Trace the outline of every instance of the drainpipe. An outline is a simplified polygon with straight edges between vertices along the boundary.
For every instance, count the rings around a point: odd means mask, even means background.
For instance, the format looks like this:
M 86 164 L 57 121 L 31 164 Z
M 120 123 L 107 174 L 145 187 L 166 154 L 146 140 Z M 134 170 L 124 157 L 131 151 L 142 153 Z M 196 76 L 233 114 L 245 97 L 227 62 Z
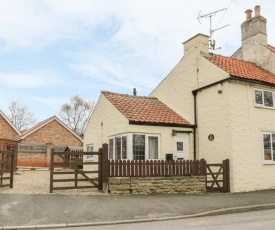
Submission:
M 196 148 L 196 136 L 197 120 L 197 100 L 196 102 L 197 91 L 195 90 L 193 91 L 192 92 L 192 93 L 194 97 L 194 125 L 193 129 L 194 135 L 194 159 L 195 161 L 197 157 L 195 156 L 197 155 L 196 152 L 197 151 Z

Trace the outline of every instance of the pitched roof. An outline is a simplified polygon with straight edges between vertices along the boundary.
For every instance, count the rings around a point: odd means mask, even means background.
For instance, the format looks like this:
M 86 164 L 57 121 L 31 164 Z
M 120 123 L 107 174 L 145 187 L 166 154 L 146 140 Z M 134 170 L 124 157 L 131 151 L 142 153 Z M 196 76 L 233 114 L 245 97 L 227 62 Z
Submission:
M 113 93 L 106 91 L 102 91 L 102 94 L 122 113 L 130 122 L 139 123 L 153 124 L 172 125 L 190 125 L 190 123 L 183 118 L 155 97 L 136 96 L 132 95 Z
M 55 116 L 53 116 L 45 120 L 38 123 L 29 129 L 28 129 L 24 131 L 14 139 L 18 140 L 23 139 L 33 133 L 41 128 L 52 121 L 55 120 L 59 123 L 70 132 L 76 137 L 80 140 L 82 141 L 78 134 L 77 134 L 66 125 L 59 119 Z
M 267 45 L 267 48 L 271 50 L 271 51 L 275 53 L 275 47 L 270 45 Z
M 6 115 L 0 110 L 0 114 L 7 122 L 17 133 L 18 134 L 20 134 L 20 132 L 14 125 Z
M 263 69 L 255 64 L 251 62 L 236 59 L 219 55 L 211 53 L 208 55 L 204 56 L 205 58 L 211 62 L 231 75 L 242 78 L 249 79 L 275 84 L 275 75 Z

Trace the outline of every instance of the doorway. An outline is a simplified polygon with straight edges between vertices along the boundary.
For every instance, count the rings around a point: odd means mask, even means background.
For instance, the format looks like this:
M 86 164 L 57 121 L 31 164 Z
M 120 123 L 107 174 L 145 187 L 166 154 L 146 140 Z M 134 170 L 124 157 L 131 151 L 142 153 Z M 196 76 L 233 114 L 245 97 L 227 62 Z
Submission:
M 177 133 L 175 137 L 174 135 L 174 160 L 189 160 L 189 134 L 183 133 Z

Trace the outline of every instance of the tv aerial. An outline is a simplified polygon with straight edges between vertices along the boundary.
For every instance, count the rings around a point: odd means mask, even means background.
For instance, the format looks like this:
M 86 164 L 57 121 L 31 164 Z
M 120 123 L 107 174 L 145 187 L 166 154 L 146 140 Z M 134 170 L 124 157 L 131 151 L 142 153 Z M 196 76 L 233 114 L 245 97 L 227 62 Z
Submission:
M 200 24 L 201 24 L 200 19 L 203 18 L 209 18 L 210 20 L 210 27 L 209 31 L 210 35 L 209 44 L 209 49 L 213 50 L 217 50 L 222 48 L 221 47 L 217 48 L 215 48 L 216 44 L 214 43 L 216 43 L 214 39 L 212 39 L 213 35 L 213 33 L 230 25 L 230 24 L 214 29 L 212 29 L 212 17 L 214 16 L 218 13 L 223 11 L 227 9 L 228 8 L 223 8 L 225 9 L 221 9 L 204 15 L 199 14 L 202 12 L 199 12 L 198 18 L 197 18 Z

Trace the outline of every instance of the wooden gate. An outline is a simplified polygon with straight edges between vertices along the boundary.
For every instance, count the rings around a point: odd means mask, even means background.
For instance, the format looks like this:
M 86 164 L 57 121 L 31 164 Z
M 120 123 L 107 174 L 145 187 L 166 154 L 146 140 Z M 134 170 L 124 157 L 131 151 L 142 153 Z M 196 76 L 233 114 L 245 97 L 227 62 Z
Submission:
M 98 190 L 102 190 L 102 164 L 101 166 L 102 158 L 102 148 L 97 152 L 54 152 L 52 149 L 51 156 L 50 179 L 50 194 L 55 190 L 82 189 L 93 188 L 98 188 Z M 86 155 L 90 155 L 93 160 L 87 162 L 83 162 L 83 157 Z
M 14 155 L 15 155 L 13 151 L 6 151 L 0 150 L 0 188 L 4 187 L 8 187 L 13 188 L 14 167 L 15 162 L 14 161 Z
M 222 164 L 206 164 L 206 190 L 209 192 L 230 192 L 230 184 L 229 165 L 229 160 L 227 159 L 228 160 L 224 160 Z

